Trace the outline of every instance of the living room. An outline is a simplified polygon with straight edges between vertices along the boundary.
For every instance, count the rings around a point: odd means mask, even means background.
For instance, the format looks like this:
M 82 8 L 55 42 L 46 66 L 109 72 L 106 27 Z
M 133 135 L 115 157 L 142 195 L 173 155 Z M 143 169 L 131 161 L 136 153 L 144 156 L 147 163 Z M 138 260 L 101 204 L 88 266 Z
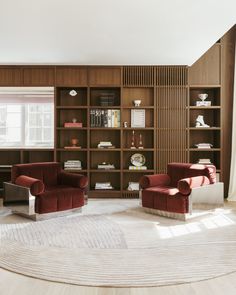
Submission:
M 235 76 L 236 4 L 231 0 L 212 4 L 212 0 L 202 1 L 152 1 L 137 0 L 120 1 L 44 0 L 34 4 L 29 0 L 21 2 L 2 0 L 1 4 L 0 97 L 0 294 L 120 294 L 223 294 L 236 294 L 236 260 L 235 254 L 236 206 L 236 159 L 235 154 L 236 106 Z

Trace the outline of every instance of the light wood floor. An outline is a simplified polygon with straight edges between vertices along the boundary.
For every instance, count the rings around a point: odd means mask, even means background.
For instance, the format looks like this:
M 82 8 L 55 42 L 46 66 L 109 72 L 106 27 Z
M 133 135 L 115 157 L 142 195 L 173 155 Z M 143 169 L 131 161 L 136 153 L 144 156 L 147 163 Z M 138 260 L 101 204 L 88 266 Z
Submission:
M 194 283 L 170 286 L 147 288 L 108 288 L 92 287 L 78 286 L 66 284 L 51 282 L 32 278 L 7 271 L 0 268 L 0 295 L 73 295 L 126 295 L 174 295 L 178 294 L 185 295 L 194 295 L 198 294 L 205 295 L 232 295 L 236 294 L 236 272 L 231 274 L 208 280 Z M 236 204 L 231 203 L 226 206 L 235 208 Z

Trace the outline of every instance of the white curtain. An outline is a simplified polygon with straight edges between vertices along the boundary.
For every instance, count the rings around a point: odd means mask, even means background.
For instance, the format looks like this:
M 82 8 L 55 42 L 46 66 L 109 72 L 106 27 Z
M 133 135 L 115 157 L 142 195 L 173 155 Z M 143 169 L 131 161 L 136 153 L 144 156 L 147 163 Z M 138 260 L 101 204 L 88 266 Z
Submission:
M 233 117 L 232 136 L 232 141 L 231 164 L 230 177 L 229 192 L 228 197 L 228 201 L 236 201 L 236 59 L 235 61 L 234 80 L 234 91 L 233 110 Z M 235 51 L 235 59 L 236 57 L 236 49 Z

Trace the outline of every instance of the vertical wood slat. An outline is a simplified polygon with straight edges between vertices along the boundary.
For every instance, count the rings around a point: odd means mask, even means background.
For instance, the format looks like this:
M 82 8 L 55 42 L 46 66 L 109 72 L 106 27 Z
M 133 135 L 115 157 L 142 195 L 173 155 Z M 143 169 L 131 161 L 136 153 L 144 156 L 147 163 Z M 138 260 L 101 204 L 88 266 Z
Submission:
M 157 167 L 159 173 L 165 173 L 168 162 L 187 162 L 187 117 L 187 113 L 186 109 L 187 105 L 187 68 L 182 66 L 177 67 L 173 66 L 163 66 L 157 68 L 156 80 L 157 84 L 157 120 L 158 124 L 157 133 Z
M 155 85 L 154 76 L 155 67 L 151 66 L 124 66 L 123 69 L 123 86 L 131 86 L 135 87 L 148 86 L 153 86 Z

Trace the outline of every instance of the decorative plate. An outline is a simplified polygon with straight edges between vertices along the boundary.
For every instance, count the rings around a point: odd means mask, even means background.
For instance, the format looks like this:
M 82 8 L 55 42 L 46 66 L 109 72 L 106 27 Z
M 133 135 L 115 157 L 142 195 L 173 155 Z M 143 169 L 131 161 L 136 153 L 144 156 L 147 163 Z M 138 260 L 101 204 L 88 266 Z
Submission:
M 144 156 L 144 155 L 137 153 L 136 153 L 132 155 L 131 158 L 131 162 L 134 166 L 139 167 L 144 165 L 146 161 L 145 157 Z

